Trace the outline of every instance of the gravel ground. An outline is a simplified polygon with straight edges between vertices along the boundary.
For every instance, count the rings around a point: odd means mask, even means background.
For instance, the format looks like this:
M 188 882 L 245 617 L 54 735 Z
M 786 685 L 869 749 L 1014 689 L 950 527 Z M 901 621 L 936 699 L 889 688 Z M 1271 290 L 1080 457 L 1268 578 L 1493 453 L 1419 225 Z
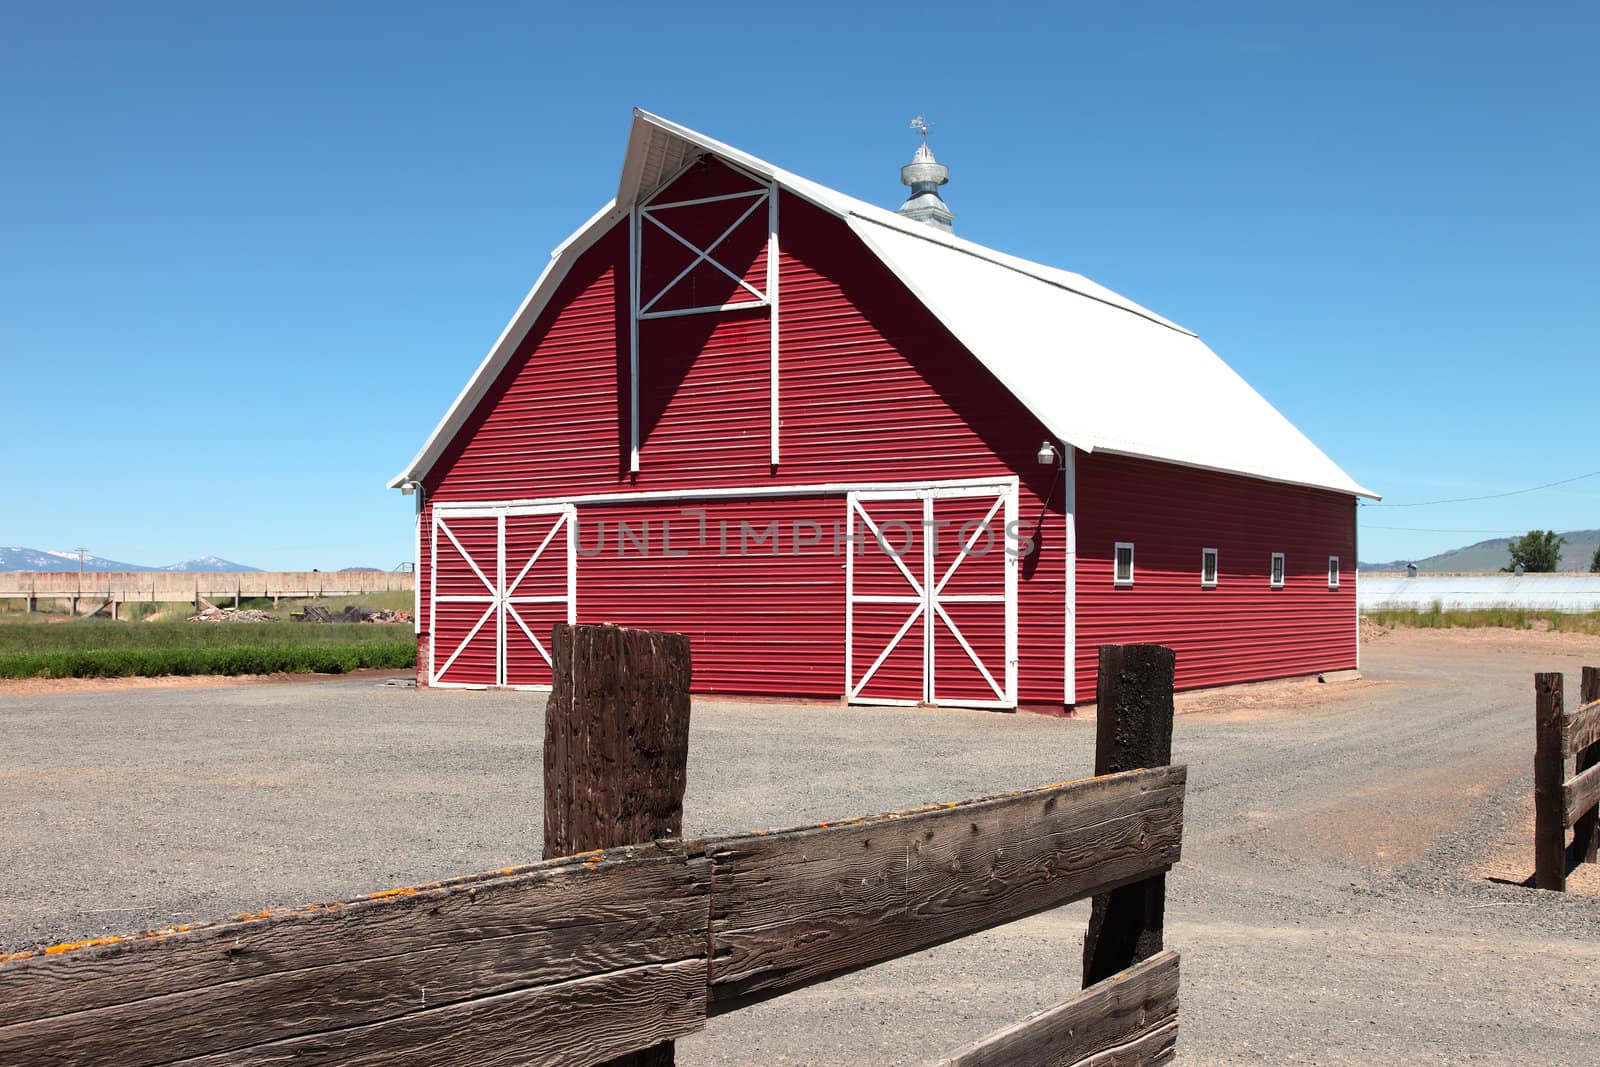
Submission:
M 1600 660 L 1600 638 L 1394 632 L 1363 651 L 1366 681 L 1335 685 L 1281 684 L 1180 698 L 1175 757 L 1191 765 L 1184 860 L 1169 878 L 1168 944 L 1184 953 L 1181 1063 L 1600 1062 L 1592 1007 L 1600 1001 L 1600 896 L 1548 894 L 1482 875 L 1492 853 L 1529 823 L 1533 670 L 1565 669 Z M 361 680 L 239 687 L 0 693 L 0 947 L 10 948 L 326 899 L 525 861 L 539 855 L 541 699 L 514 693 L 411 692 Z M 772 827 L 976 795 L 1083 775 L 1092 767 L 1093 723 L 975 712 L 866 710 L 702 700 L 695 706 L 685 827 L 692 834 Z M 1076 991 L 1086 906 L 1077 904 L 714 1020 L 706 1032 L 679 1043 L 681 1064 L 922 1062 Z

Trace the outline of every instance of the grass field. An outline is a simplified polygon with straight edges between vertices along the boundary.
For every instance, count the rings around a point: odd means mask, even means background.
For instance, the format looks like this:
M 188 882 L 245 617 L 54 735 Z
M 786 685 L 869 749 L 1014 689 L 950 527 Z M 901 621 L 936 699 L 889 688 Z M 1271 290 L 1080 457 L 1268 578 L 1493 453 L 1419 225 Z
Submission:
M 0 678 L 62 678 L 216 674 L 339 673 L 366 668 L 406 668 L 414 666 L 416 647 L 412 628 L 404 625 L 249 623 L 208 624 L 161 621 L 136 623 L 86 619 L 44 625 L 28 622 L 0 622 Z
M 1440 628 L 1484 628 L 1488 627 L 1582 633 L 1600 635 L 1600 612 L 1569 614 L 1528 609 L 1505 608 L 1466 610 L 1447 610 L 1436 604 L 1432 608 L 1421 610 L 1378 610 L 1364 613 L 1368 619 L 1387 627 Z

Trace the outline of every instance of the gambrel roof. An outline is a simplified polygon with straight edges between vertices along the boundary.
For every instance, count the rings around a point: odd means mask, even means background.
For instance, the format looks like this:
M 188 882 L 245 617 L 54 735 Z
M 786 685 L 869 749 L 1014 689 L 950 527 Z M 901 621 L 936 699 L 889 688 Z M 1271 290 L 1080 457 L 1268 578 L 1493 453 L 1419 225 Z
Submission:
M 685 127 L 636 108 L 617 196 L 563 243 L 491 350 L 411 464 L 390 485 L 426 475 L 520 344 L 578 256 L 693 159 L 711 153 L 841 218 L 871 251 L 1016 398 L 1059 440 L 1085 452 L 1104 451 L 1371 497 L 1377 496 L 1354 481 L 1193 333 L 1076 273 L 1020 259 L 946 233 L 810 181 Z

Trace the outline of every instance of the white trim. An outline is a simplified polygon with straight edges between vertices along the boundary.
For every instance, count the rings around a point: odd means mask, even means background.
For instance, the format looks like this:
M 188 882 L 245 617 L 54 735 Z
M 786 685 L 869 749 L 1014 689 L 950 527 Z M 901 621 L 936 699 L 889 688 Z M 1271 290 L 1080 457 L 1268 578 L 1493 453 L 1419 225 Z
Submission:
M 658 195 L 674 182 L 670 181 L 656 193 L 642 202 L 644 214 L 649 215 L 655 212 L 751 197 L 761 196 L 761 189 L 757 189 L 664 203 L 655 203 L 654 195 Z M 763 180 L 762 185 L 771 184 Z M 681 177 L 681 169 L 677 177 Z
M 490 602 L 479 619 L 471 628 L 447 660 L 439 669 L 439 676 L 445 674 L 459 656 L 478 634 L 487 620 L 495 613 L 496 602 Z M 430 687 L 483 687 L 483 683 L 449 683 L 440 681 L 436 678 L 430 682 Z
M 1200 575 L 1200 584 L 1202 588 L 1215 588 L 1219 585 L 1220 573 L 1220 557 L 1218 548 L 1203 548 Z M 1208 556 L 1210 560 L 1212 573 L 1210 579 L 1206 578 L 1206 568 Z
M 1018 561 L 1007 540 L 1016 520 L 1019 482 L 1015 477 L 978 483 L 905 485 L 864 489 L 846 493 L 850 540 L 847 546 L 845 604 L 845 695 L 851 703 L 904 706 L 921 703 L 970 707 L 1016 707 L 1018 680 Z M 994 502 L 942 575 L 938 573 L 933 539 L 927 535 L 934 519 L 934 503 L 941 499 L 994 496 Z M 923 624 L 923 674 L 921 700 L 863 695 L 868 683 L 920 618 Z M 1001 593 L 946 594 L 942 591 L 1002 509 L 1004 526 L 1000 537 L 1005 590 Z M 948 604 L 1000 604 L 1005 619 L 1004 678 L 999 681 L 943 605 Z M 891 550 L 888 540 L 863 503 L 877 501 L 919 501 L 922 505 L 922 542 L 921 579 L 906 564 L 904 554 Z M 860 679 L 855 677 L 854 616 L 857 604 L 898 605 L 913 609 Z M 993 699 L 957 697 L 946 701 L 939 695 L 936 641 L 940 620 L 992 691 Z M 896 594 L 856 594 L 855 589 L 855 549 L 858 526 L 864 526 L 902 575 L 911 592 Z
M 436 657 L 435 652 L 437 645 L 436 637 L 437 631 L 436 621 L 437 609 L 438 541 L 437 532 L 430 527 L 430 536 L 429 540 L 431 553 L 429 572 L 430 585 L 429 608 L 429 642 L 427 672 L 428 684 L 432 686 L 437 675 L 435 668 Z M 434 517 L 436 521 L 436 508 Z
M 768 307 L 770 302 L 762 298 L 715 305 L 710 305 L 661 311 L 640 312 L 637 317 L 640 322 L 702 314 L 729 312 L 745 309 Z
M 1135 583 L 1135 544 L 1131 542 L 1114 542 L 1113 573 L 1114 585 L 1118 587 L 1132 587 Z M 1121 574 L 1120 565 L 1120 554 L 1123 549 L 1127 549 L 1128 557 L 1128 571 L 1126 577 Z
M 1002 544 L 1004 575 L 1004 589 L 1006 601 L 1005 682 L 1004 706 L 1016 707 L 1019 697 L 1019 667 L 1020 663 L 1018 614 L 1020 605 L 1019 580 L 1021 561 L 1019 554 L 1005 550 L 1005 532 L 1014 529 L 1018 518 L 1019 494 L 1015 485 L 1005 490 L 1004 525 L 1002 533 Z
M 566 603 L 568 623 L 576 622 L 576 507 L 565 503 L 545 505 L 435 503 L 432 515 L 432 561 L 430 567 L 430 633 L 428 675 L 430 687 L 480 689 L 492 687 L 487 683 L 442 680 L 461 652 L 476 638 L 488 618 L 495 617 L 496 662 L 494 687 L 548 692 L 549 684 L 512 684 L 509 680 L 509 633 L 512 622 L 524 632 L 547 665 L 551 663 L 550 654 L 516 610 L 518 604 Z M 437 604 L 468 603 L 485 604 L 485 613 L 442 665 L 437 665 Z M 453 520 L 493 518 L 496 525 L 496 578 L 492 584 L 447 525 Z M 566 594 L 518 594 L 516 590 L 563 529 L 566 535 Z M 555 515 L 555 520 L 514 579 L 507 582 L 507 520 L 521 517 Z M 487 590 L 480 594 L 438 594 L 438 539 L 441 530 L 454 545 Z
M 506 634 L 506 606 L 505 602 L 506 582 L 506 517 L 503 512 L 496 519 L 498 539 L 496 573 L 496 655 L 497 659 L 496 684 L 503 687 L 506 682 L 507 645 Z
M 1340 557 L 1336 555 L 1330 555 L 1328 558 L 1328 586 L 1329 590 L 1336 590 L 1340 588 L 1341 569 L 1340 564 Z
M 769 188 L 767 267 L 767 297 L 769 304 L 770 356 L 770 466 L 775 469 L 780 463 L 779 429 L 779 282 L 781 273 L 779 231 L 779 188 L 775 180 Z
M 706 263 L 720 271 L 755 296 L 764 299 L 764 295 L 714 258 L 713 253 L 729 237 L 761 206 L 762 200 L 758 199 L 705 248 L 701 249 L 656 218 L 641 209 L 641 214 L 662 231 L 695 253 L 695 258 L 647 302 L 641 306 L 640 313 L 647 312 L 702 262 Z M 763 196 L 771 194 L 768 190 Z
M 435 521 L 436 530 L 442 530 L 481 582 L 489 592 L 490 597 L 496 596 L 496 584 L 490 582 L 471 555 L 464 547 L 451 529 L 445 525 L 443 520 L 436 512 Z M 459 516 L 463 517 L 475 517 L 473 516 Z
M 1284 552 L 1272 552 L 1269 567 L 1269 587 L 1275 589 L 1285 588 L 1287 574 L 1286 567 L 1286 558 Z
M 425 491 L 419 486 L 415 495 L 417 502 L 415 507 L 413 557 L 413 628 L 415 636 L 422 633 L 421 590 L 422 537 Z
M 629 212 L 629 298 L 630 304 L 629 327 L 629 402 L 630 406 L 629 471 L 634 474 L 640 472 L 640 353 L 639 349 L 640 279 L 640 228 L 639 211 L 636 207 Z
M 1354 620 L 1353 624 L 1356 654 L 1355 658 L 1356 670 L 1360 670 L 1361 642 L 1359 583 L 1359 501 L 1353 501 L 1352 506 L 1352 519 L 1353 559 L 1357 561 L 1353 569 L 1353 580 L 1356 584 L 1352 599 Z
M 450 503 L 436 503 L 435 510 L 443 508 L 459 514 L 460 509 L 494 509 L 500 507 L 521 507 L 540 508 L 570 504 L 578 506 L 638 501 L 653 502 L 681 499 L 760 499 L 803 496 L 861 494 L 865 500 L 873 494 L 893 495 L 911 490 L 930 489 L 941 490 L 1009 486 L 1014 492 L 1019 483 L 1018 477 L 1014 475 L 951 479 L 915 482 L 838 482 L 719 488 L 622 491 L 539 498 L 520 498 L 501 501 L 465 501 Z
M 1077 451 L 1072 445 L 1063 444 L 1064 515 L 1065 569 L 1064 642 L 1064 705 L 1072 706 L 1076 705 L 1076 593 L 1077 589 L 1076 460 Z

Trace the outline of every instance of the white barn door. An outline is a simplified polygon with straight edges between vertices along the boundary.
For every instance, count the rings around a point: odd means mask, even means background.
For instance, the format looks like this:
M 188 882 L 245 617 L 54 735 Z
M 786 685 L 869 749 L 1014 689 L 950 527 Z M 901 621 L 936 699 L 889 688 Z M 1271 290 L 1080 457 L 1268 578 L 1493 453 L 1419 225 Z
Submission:
M 1017 700 L 1017 559 L 1006 534 L 1016 517 L 1016 485 L 1001 484 L 851 492 L 847 502 L 852 549 L 847 557 L 846 694 L 852 703 L 908 705 L 922 703 L 977 707 L 1013 707 Z
M 431 569 L 429 685 L 444 687 L 484 687 L 549 688 L 551 681 L 550 631 L 554 622 L 575 622 L 576 515 L 573 506 L 451 508 L 442 504 L 434 509 Z

